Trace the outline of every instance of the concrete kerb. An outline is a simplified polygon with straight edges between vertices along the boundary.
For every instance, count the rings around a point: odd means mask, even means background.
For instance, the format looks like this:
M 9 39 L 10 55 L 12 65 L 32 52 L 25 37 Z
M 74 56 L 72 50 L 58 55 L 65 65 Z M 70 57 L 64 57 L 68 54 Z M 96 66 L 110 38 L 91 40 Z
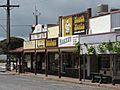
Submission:
M 41 75 L 41 74 L 36 75 L 32 74 L 32 75 L 23 74 L 23 75 L 28 77 L 29 76 L 36 78 L 39 78 L 45 80 L 53 80 L 58 81 L 71 83 L 80 84 L 87 85 L 100 87 L 113 89 L 120 90 L 120 87 L 114 86 L 111 84 L 103 84 L 95 83 L 91 83 L 91 81 L 87 80 L 83 81 L 85 80 L 79 81 L 78 79 L 68 78 L 64 77 L 60 78 L 57 77 L 59 76 L 53 76 L 49 75 L 48 77 L 45 77 L 45 75 Z
M 21 74 L 14 72 L 9 72 L 11 71 L 7 72 L 12 75 L 23 76 L 23 77 L 27 77 L 31 78 L 31 77 L 36 79 L 40 78 L 38 79 L 47 80 L 53 80 L 58 81 L 71 83 L 80 84 L 94 86 L 103 87 L 113 89 L 120 90 L 120 85 L 117 85 L 113 86 L 112 84 L 102 84 L 96 83 L 92 83 L 90 82 L 92 81 L 88 80 L 83 81 L 85 80 L 80 81 L 77 79 L 65 77 L 58 78 L 58 76 L 48 75 L 48 77 L 44 77 L 46 76 L 43 74 L 39 74 L 35 75 L 34 73 L 21 73 Z

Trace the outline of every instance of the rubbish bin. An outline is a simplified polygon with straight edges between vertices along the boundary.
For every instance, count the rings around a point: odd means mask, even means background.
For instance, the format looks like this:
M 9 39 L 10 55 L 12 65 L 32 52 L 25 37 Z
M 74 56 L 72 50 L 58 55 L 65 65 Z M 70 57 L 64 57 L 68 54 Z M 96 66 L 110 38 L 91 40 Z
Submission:
M 22 65 L 18 65 L 18 72 L 21 73 L 22 73 Z

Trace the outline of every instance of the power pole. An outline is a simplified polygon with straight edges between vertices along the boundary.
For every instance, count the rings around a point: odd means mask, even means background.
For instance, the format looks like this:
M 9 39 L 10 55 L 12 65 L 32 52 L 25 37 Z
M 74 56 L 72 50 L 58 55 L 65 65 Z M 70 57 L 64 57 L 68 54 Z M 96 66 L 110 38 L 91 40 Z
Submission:
M 7 29 L 6 27 L 7 31 L 7 58 L 6 69 L 9 70 L 10 70 L 11 64 L 11 63 L 8 52 L 9 52 L 9 48 L 10 38 L 10 8 L 13 7 L 19 7 L 19 5 L 10 5 L 10 0 L 7 0 L 7 4 L 5 5 L 0 5 L 0 7 L 6 7 L 7 15 Z
M 35 17 L 36 26 L 38 23 L 38 15 L 42 14 L 39 12 L 38 11 L 35 5 L 35 12 L 33 14 Z

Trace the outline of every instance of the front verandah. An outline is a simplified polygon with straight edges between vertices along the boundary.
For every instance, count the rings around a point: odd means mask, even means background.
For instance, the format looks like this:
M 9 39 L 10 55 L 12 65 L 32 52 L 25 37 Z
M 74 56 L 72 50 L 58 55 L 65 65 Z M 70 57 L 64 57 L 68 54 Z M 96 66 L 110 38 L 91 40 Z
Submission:
M 86 78 L 90 78 L 91 74 L 89 73 L 93 72 L 97 72 L 100 73 L 109 74 L 111 77 L 113 77 L 113 76 L 110 75 L 112 75 L 114 74 L 114 78 L 115 77 L 118 77 L 119 71 L 119 59 L 115 58 L 116 55 L 114 55 L 113 54 L 112 58 L 114 62 L 111 62 L 110 58 L 109 56 L 111 55 L 97 55 L 99 56 L 93 55 L 80 55 L 80 59 L 79 60 L 79 55 L 77 54 L 72 53 L 68 52 L 61 52 L 61 54 L 57 53 L 59 52 L 53 52 L 55 53 L 48 52 L 47 55 L 47 59 L 46 59 L 45 54 L 46 55 L 44 52 L 37 52 L 37 73 L 41 73 L 49 75 L 58 75 L 60 77 L 64 76 L 66 77 L 79 78 L 81 77 L 79 76 L 83 76 L 81 78 L 86 79 Z M 32 57 L 31 55 L 32 60 L 31 58 L 32 61 L 29 61 L 27 63 L 28 67 L 30 66 L 29 70 L 33 71 L 33 73 L 35 68 L 34 59 L 34 53 L 31 53 Z M 114 63 L 114 71 L 110 71 L 112 70 L 111 68 Z M 47 68 L 48 70 L 46 70 L 46 65 L 48 65 Z M 26 59 L 24 62 L 26 63 Z M 79 64 L 81 66 L 79 68 Z M 80 72 L 80 68 L 81 67 L 81 70 Z M 47 60 L 47 64 L 46 61 L 46 60 Z M 27 55 L 26 57 L 28 57 Z M 28 58 L 27 60 L 29 60 Z M 29 63 L 31 62 L 31 64 Z M 59 69 L 60 67 L 60 71 Z M 47 73 L 45 72 L 47 71 Z M 111 74 L 112 72 L 113 74 Z M 113 57 L 114 56 L 114 59 Z M 115 63 L 116 62 L 118 63 Z
M 45 56 L 45 53 L 43 52 L 38 53 L 37 51 L 36 55 L 34 52 L 28 52 L 30 53 L 26 52 L 28 53 L 24 53 L 24 68 L 25 72 L 30 72 L 37 73 L 41 73 L 45 74 L 45 58 L 44 60 Z
M 108 82 L 112 82 L 114 84 L 116 80 L 120 80 L 120 72 L 119 74 L 120 70 L 120 67 L 119 69 L 120 65 L 120 54 L 99 54 L 97 55 L 91 55 L 87 56 L 90 57 L 91 64 L 90 67 L 90 72 L 93 73 L 97 73 L 102 74 L 106 76 L 111 77 L 111 80 Z

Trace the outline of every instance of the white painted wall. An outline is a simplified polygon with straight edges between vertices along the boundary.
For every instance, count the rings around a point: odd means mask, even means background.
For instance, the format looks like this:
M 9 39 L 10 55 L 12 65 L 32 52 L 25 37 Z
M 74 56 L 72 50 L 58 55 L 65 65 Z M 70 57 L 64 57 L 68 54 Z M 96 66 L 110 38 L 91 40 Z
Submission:
M 7 58 L 7 56 L 5 54 L 1 54 L 0 56 L 0 60 L 6 60 Z
M 42 32 L 42 24 L 39 24 L 35 26 L 35 30 L 31 33 L 37 33 Z
M 120 27 L 120 12 L 116 12 L 118 13 L 113 13 L 111 14 L 112 22 L 112 28 Z
M 91 18 L 90 21 L 90 25 L 89 34 L 94 34 L 101 33 L 110 32 L 111 30 L 111 20 L 110 16 L 111 18 L 110 14 L 108 15 L 101 16 L 99 17 Z
M 120 41 L 120 35 L 118 37 L 117 35 L 117 39 L 116 37 L 117 41 Z

